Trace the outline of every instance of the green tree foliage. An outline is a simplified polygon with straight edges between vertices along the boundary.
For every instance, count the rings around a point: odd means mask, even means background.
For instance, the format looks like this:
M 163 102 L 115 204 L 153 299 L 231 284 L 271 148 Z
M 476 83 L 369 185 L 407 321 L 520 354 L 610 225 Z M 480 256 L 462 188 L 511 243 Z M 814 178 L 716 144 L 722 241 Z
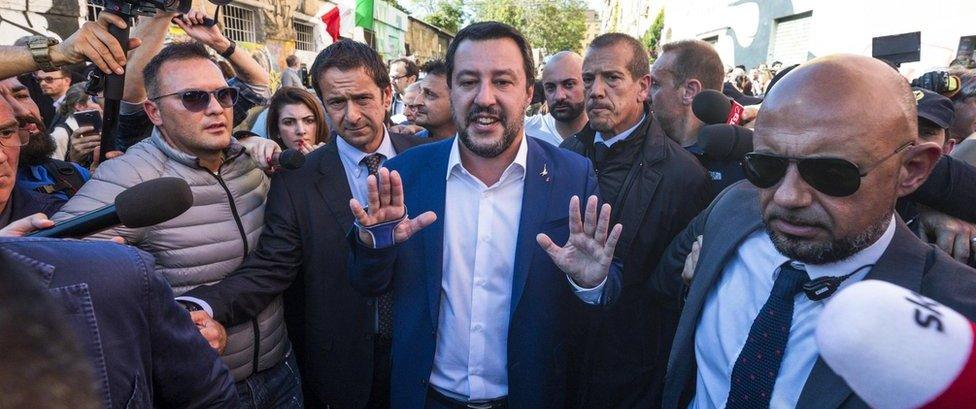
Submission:
M 652 58 L 656 58 L 657 54 L 657 49 L 659 45 L 664 24 L 664 10 L 662 9 L 658 14 L 652 24 L 644 34 L 641 39 L 642 43 L 646 46 Z
M 527 37 L 533 48 L 543 48 L 550 53 L 565 50 L 580 51 L 582 42 L 586 33 L 586 6 L 582 0 L 531 0 L 527 1 L 511 0 L 486 0 L 472 4 L 474 21 L 497 21 L 509 24 L 519 29 Z
M 427 9 L 428 13 L 423 18 L 424 21 L 452 33 L 456 33 L 459 29 L 464 19 L 464 13 L 462 0 L 431 0 L 422 6 Z

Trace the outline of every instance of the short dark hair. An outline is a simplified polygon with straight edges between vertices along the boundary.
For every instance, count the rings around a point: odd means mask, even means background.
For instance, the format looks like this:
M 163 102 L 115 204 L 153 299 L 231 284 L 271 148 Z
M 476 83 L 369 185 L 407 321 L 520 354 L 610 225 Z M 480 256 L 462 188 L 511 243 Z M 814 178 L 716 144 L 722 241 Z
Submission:
M 417 64 L 413 61 L 407 58 L 399 58 L 390 62 L 390 68 L 395 63 L 403 63 L 405 68 L 405 76 L 412 76 L 416 77 L 419 76 L 419 68 Z
M 292 67 L 296 65 L 299 61 L 298 57 L 295 55 L 289 55 L 286 59 L 286 65 L 290 67 Z
M 425 72 L 428 76 L 432 75 L 441 76 L 447 76 L 447 69 L 445 61 L 441 59 L 435 59 L 427 62 L 422 66 L 421 70 Z
M 650 68 L 649 55 L 643 44 L 638 40 L 631 36 L 621 33 L 608 33 L 596 37 L 588 46 L 589 49 L 600 49 L 612 47 L 618 44 L 623 44 L 629 47 L 631 51 L 630 61 L 628 61 L 627 68 L 633 79 L 641 78 L 650 74 Z
M 712 45 L 705 41 L 693 39 L 665 43 L 662 47 L 662 54 L 669 53 L 674 54 L 672 70 L 675 77 L 676 86 L 683 83 L 689 79 L 696 79 L 701 82 L 704 89 L 722 90 L 724 81 L 724 71 L 721 59 Z
M 380 55 L 366 44 L 347 39 L 341 39 L 327 47 L 317 55 L 311 69 L 312 85 L 320 99 L 324 98 L 318 82 L 321 75 L 329 69 L 335 68 L 341 71 L 346 71 L 363 68 L 377 86 L 382 91 L 390 86 L 389 72 Z
M 213 60 L 204 45 L 195 41 L 187 41 L 185 42 L 176 42 L 166 46 L 147 63 L 143 70 L 143 75 L 145 88 L 150 98 L 156 97 L 159 92 L 158 86 L 160 81 L 162 65 L 169 61 L 179 61 L 197 59 L 207 60 L 219 67 Z
M 923 139 L 928 139 L 941 131 L 945 131 L 945 129 L 931 121 L 925 118 L 919 117 L 918 120 L 918 130 L 919 136 Z
M 520 50 L 527 82 L 526 87 L 532 87 L 535 82 L 535 66 L 530 45 L 523 35 L 515 27 L 499 22 L 490 21 L 471 24 L 459 31 L 449 45 L 445 60 L 447 82 L 449 89 L 452 85 L 452 77 L 454 69 L 454 59 L 458 46 L 465 41 L 482 41 L 498 39 L 510 39 L 515 42 Z

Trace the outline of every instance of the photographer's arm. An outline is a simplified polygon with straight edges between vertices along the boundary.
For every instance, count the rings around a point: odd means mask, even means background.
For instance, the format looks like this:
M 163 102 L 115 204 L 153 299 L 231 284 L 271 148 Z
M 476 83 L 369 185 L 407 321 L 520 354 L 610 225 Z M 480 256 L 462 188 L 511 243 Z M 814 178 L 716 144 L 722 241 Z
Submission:
M 109 23 L 123 29 L 127 26 L 121 17 L 107 13 L 101 13 L 96 22 L 87 22 L 78 30 L 63 42 L 50 48 L 49 54 L 54 65 L 59 66 L 77 63 L 87 60 L 92 61 L 98 68 L 107 73 L 124 74 L 123 66 L 126 62 L 126 58 L 118 42 L 108 31 Z M 5 61 L 0 66 L 0 78 L 7 78 L 36 71 L 41 69 L 34 60 L 28 48 L 21 46 L 0 46 L 0 61 Z M 134 49 L 141 44 L 140 39 L 132 38 L 129 42 L 129 48 Z
M 231 47 L 231 41 L 215 26 L 206 27 L 204 20 L 207 16 L 202 11 L 192 10 L 180 18 L 175 20 L 176 24 L 185 31 L 192 38 L 203 43 L 221 55 Z M 270 75 L 242 47 L 236 47 L 233 53 L 227 59 L 236 72 L 236 77 L 246 84 L 261 87 L 268 87 L 270 82 Z
M 152 57 L 158 54 L 164 45 L 164 40 L 171 20 L 179 14 L 158 12 L 155 16 L 148 18 L 143 18 L 132 28 L 131 37 L 142 39 L 143 43 L 138 49 L 132 51 L 129 56 L 125 81 L 125 88 L 123 94 L 123 101 L 135 104 L 141 104 L 147 97 L 142 71 Z

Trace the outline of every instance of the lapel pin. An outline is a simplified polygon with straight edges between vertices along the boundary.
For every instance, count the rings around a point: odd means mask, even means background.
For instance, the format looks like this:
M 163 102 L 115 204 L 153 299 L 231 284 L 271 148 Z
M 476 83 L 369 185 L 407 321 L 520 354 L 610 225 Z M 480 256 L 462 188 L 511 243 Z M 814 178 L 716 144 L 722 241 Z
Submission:
M 543 169 L 540 173 L 540 176 L 544 177 L 546 182 L 549 182 L 550 180 L 549 176 L 548 178 L 549 173 L 547 169 L 547 164 L 544 164 Z

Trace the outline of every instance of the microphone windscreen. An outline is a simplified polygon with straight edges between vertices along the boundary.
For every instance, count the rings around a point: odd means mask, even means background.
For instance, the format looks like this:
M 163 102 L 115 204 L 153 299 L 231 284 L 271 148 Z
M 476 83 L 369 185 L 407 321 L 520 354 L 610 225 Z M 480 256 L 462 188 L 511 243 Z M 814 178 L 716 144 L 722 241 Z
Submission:
M 740 160 L 747 153 L 753 151 L 753 135 L 752 130 L 744 127 L 726 124 L 705 125 L 699 132 L 698 139 L 698 145 L 708 156 L 720 160 Z
M 278 165 L 283 168 L 291 170 L 298 169 L 304 165 L 306 158 L 304 154 L 295 149 L 284 149 L 278 157 Z
M 174 177 L 163 177 L 140 183 L 127 189 L 119 194 L 115 200 L 116 211 L 122 224 L 127 227 L 138 228 L 155 225 L 172 219 L 182 214 L 193 205 L 193 196 L 189 186 L 184 180 Z
M 707 89 L 697 94 L 694 98 L 692 104 L 693 112 L 697 118 L 706 124 L 720 124 L 725 123 L 728 118 L 731 107 L 731 103 L 730 99 L 720 92 L 715 90 Z
M 949 308 L 901 287 L 877 280 L 867 280 L 850 286 L 831 298 L 821 313 L 816 331 L 816 339 L 821 357 L 869 406 L 881 409 L 917 408 L 928 404 L 932 407 L 952 407 L 930 404 L 946 397 L 948 391 L 961 389 L 954 384 L 966 368 L 972 366 L 973 328 L 969 320 Z M 975 393 L 971 384 L 962 389 L 966 395 Z

